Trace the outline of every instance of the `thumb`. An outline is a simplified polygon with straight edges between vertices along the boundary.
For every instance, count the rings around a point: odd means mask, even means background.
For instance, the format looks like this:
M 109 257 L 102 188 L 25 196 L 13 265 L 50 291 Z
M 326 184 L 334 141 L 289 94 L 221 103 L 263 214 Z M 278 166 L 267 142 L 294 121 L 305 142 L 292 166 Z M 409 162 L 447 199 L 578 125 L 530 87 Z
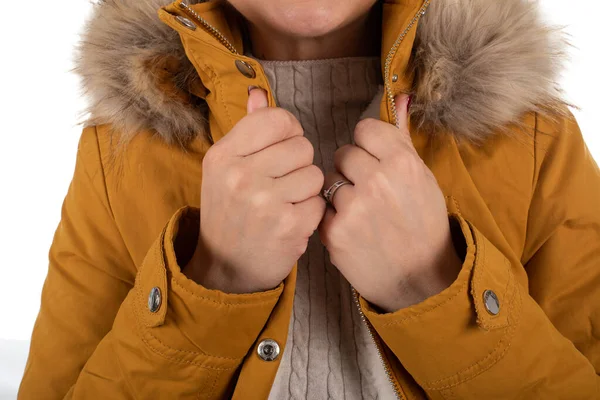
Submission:
M 268 107 L 268 103 L 267 92 L 263 89 L 256 87 L 250 87 L 249 90 L 249 95 L 247 105 L 247 113 L 249 114 L 259 109 Z
M 408 130 L 408 113 L 410 105 L 411 100 L 411 96 L 403 93 L 396 96 L 395 100 L 397 115 L 397 119 L 396 123 L 398 128 L 404 130 Z

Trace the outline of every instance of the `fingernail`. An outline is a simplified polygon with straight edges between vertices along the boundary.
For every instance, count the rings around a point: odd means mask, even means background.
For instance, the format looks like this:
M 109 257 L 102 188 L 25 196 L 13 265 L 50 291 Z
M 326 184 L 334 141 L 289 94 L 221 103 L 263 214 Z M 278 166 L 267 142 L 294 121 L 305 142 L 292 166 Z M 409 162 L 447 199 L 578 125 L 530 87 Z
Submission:
M 258 86 L 252 85 L 248 87 L 248 94 L 250 94 L 251 90 L 258 88 Z

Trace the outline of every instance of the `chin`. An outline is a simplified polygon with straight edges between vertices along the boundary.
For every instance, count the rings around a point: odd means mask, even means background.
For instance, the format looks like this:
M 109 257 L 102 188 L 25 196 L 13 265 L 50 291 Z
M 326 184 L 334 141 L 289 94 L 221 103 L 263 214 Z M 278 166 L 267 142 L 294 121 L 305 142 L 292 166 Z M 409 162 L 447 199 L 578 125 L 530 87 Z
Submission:
M 349 24 L 367 12 L 377 0 L 228 0 L 231 4 L 247 18 L 256 25 L 269 26 L 274 30 L 288 36 L 301 37 L 312 37 L 316 38 L 324 36 Z
M 325 36 L 331 32 L 335 31 L 347 23 L 351 16 L 345 14 L 339 10 L 339 5 L 344 4 L 341 0 L 337 6 L 328 2 L 324 2 L 310 6 L 311 2 L 292 1 L 294 2 L 283 2 L 277 11 L 271 18 L 270 24 L 279 31 L 289 36 L 306 37 L 320 37 Z

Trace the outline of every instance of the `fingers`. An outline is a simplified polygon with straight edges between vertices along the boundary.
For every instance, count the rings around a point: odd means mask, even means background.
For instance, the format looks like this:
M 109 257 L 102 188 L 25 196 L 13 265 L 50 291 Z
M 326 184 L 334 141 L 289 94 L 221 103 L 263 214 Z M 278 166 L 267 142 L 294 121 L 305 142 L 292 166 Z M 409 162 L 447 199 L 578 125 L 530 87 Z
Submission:
M 305 229 L 304 233 L 308 238 L 317 229 L 323 217 L 326 207 L 326 203 L 324 199 L 319 196 L 314 196 L 293 205 L 296 216 L 304 225 L 302 229 Z
M 334 164 L 337 171 L 338 171 L 354 183 L 362 182 L 368 178 L 373 170 L 378 168 L 379 160 L 362 148 L 354 145 L 345 145 L 337 150 L 334 155 Z
M 355 195 L 354 187 L 353 184 L 345 184 L 335 190 L 334 194 L 332 198 L 332 204 L 339 213 L 343 208 L 344 204 L 349 204 L 352 200 Z M 325 175 L 323 189 L 327 189 L 331 187 L 332 184 L 339 180 L 350 180 L 338 172 L 330 172 Z
M 298 203 L 319 194 L 324 182 L 324 177 L 322 172 L 316 165 L 310 165 L 296 170 L 284 176 L 274 180 L 274 184 L 275 190 L 280 198 L 285 202 Z
M 379 160 L 383 160 L 398 152 L 401 143 L 399 130 L 392 125 L 382 121 L 371 118 L 367 118 L 362 120 L 356 125 L 354 133 L 354 140 L 357 146 L 362 148 Z
M 276 178 L 281 177 L 295 170 L 312 164 L 314 157 L 314 148 L 310 141 L 303 136 L 296 136 L 272 145 L 246 158 L 256 170 L 261 172 L 265 176 Z
M 402 149 L 402 145 L 407 146 L 414 149 L 409 130 L 408 111 L 410 96 L 406 94 L 400 94 L 395 97 L 396 113 L 396 127 L 379 120 L 368 118 L 361 120 L 355 128 L 354 137 L 354 142 L 360 147 L 364 149 L 380 160 L 382 160 L 396 154 Z
M 267 93 L 264 89 L 258 88 L 254 88 L 249 91 L 249 95 L 247 105 L 247 113 L 250 114 L 259 109 L 268 107 L 268 100 Z
M 329 236 L 330 235 L 326 234 L 332 230 L 330 228 L 336 214 L 336 210 L 331 207 L 327 207 L 325 211 L 324 215 L 318 227 L 319 235 L 320 239 L 322 243 L 325 247 L 329 248 L 330 243 L 329 242 Z
M 400 94 L 395 97 L 396 111 L 397 117 L 396 124 L 397 128 L 401 130 L 404 135 L 408 134 L 410 138 L 408 120 L 408 108 L 409 104 L 410 96 L 406 94 Z
M 258 88 L 251 90 L 247 109 L 251 112 L 239 121 L 225 136 L 214 145 L 221 149 L 223 153 L 229 156 L 248 156 L 266 148 L 274 144 L 295 136 L 303 136 L 303 130 L 298 120 L 289 112 L 281 108 L 273 107 L 264 107 L 266 103 L 263 95 L 266 96 L 263 90 Z

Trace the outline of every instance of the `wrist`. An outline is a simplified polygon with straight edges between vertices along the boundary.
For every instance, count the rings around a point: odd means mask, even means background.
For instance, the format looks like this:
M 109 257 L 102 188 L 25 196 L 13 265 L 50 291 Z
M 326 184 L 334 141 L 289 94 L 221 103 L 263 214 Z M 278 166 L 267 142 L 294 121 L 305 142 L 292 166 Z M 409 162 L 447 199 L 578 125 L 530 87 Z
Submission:
M 208 289 L 218 290 L 229 293 L 233 293 L 237 292 L 232 287 L 233 280 L 227 276 L 231 274 L 226 273 L 226 269 L 212 258 L 208 256 L 207 252 L 203 250 L 201 243 L 199 243 L 192 257 L 186 265 L 181 269 L 184 275 L 198 284 Z
M 241 294 L 258 292 L 265 290 L 248 284 L 251 280 L 243 278 L 236 269 L 214 258 L 205 248 L 202 243 L 199 243 L 192 257 L 187 264 L 183 267 L 182 271 L 185 276 L 207 289 L 216 290 L 231 294 Z
M 378 306 L 386 312 L 393 312 L 419 303 L 440 293 L 451 285 L 456 280 L 464 262 L 464 256 L 466 252 L 466 244 L 459 225 L 455 224 L 453 219 L 450 219 L 450 229 L 438 257 L 419 271 L 410 274 L 397 287 L 402 289 L 401 295 L 395 294 L 389 297 L 390 301 L 385 304 L 378 304 Z

